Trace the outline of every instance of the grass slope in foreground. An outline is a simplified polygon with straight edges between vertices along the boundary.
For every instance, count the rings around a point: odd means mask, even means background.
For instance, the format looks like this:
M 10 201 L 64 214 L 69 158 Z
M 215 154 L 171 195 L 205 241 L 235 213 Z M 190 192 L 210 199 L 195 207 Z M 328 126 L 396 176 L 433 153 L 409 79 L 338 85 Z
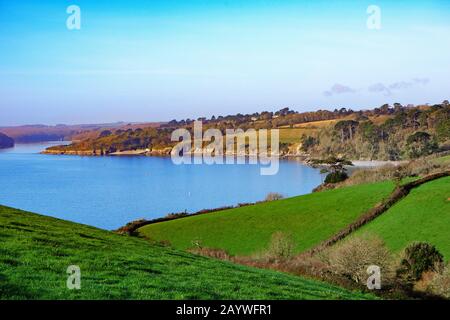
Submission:
M 366 232 L 378 235 L 384 240 L 389 248 L 397 253 L 413 241 L 424 241 L 435 245 L 448 261 L 450 257 L 450 236 L 449 232 L 450 220 L 450 177 L 447 177 L 426 183 L 411 191 L 410 194 L 392 207 L 386 212 L 364 227 L 357 231 L 357 234 Z
M 226 249 L 230 254 L 241 255 L 249 255 L 264 250 L 267 246 L 273 233 L 279 231 L 291 233 L 295 239 L 297 253 L 306 250 L 328 238 L 355 220 L 365 211 L 372 207 L 390 194 L 394 187 L 393 183 L 389 182 L 361 185 L 310 194 L 302 196 L 233 209 L 174 220 L 145 226 L 137 230 L 152 240 L 168 240 L 175 248 L 186 249 L 192 246 L 192 241 L 199 239 L 204 247 Z
M 123 236 L 86 226 L 0 206 L 0 299 L 349 299 L 372 298 L 374 296 L 355 293 L 324 283 L 266 270 L 255 269 L 193 255 L 165 247 L 155 246 L 142 239 Z M 78 265 L 81 269 L 81 290 L 72 291 L 66 288 L 67 275 L 66 270 L 69 265 Z

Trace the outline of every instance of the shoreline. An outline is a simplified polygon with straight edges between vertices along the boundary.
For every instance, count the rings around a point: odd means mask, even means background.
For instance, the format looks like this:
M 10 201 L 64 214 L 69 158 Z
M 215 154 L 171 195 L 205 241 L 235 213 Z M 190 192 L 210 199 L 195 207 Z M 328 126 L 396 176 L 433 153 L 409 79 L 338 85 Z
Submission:
M 390 165 L 397 166 L 408 163 L 410 161 L 406 160 L 399 160 L 395 161 L 383 160 L 349 160 L 353 163 L 354 167 L 359 167 L 370 168 L 381 167 L 386 165 Z
M 55 150 L 44 150 L 39 154 L 54 155 L 88 156 L 98 157 L 101 156 L 114 156 L 118 157 L 122 156 L 161 157 L 170 157 L 170 148 L 160 149 L 154 150 L 142 149 L 121 151 L 105 154 L 95 151 L 81 151 L 69 150 L 65 151 Z M 375 168 L 390 165 L 397 166 L 410 162 L 407 160 L 374 160 L 350 159 L 354 168 Z M 310 156 L 303 154 L 280 154 L 276 155 L 270 155 L 267 157 L 277 157 L 284 160 L 295 160 L 303 164 L 310 166 Z M 185 155 L 194 156 L 202 156 L 204 153 L 196 152 L 190 152 Z M 236 152 L 231 154 L 224 154 L 223 157 L 230 156 L 240 157 L 239 156 Z M 260 157 L 259 155 L 253 156 L 247 154 L 241 157 Z

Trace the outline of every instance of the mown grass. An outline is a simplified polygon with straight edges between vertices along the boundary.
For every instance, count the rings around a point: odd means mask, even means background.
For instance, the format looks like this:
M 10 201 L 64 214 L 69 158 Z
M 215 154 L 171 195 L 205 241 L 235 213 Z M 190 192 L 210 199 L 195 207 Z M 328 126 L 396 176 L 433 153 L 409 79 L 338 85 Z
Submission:
M 251 268 L 193 255 L 173 249 L 152 244 L 143 239 L 124 236 L 82 225 L 0 206 L 0 299 L 352 299 L 373 298 L 373 296 L 355 293 L 324 283 L 272 271 Z M 66 270 L 69 265 L 78 265 L 81 269 L 81 290 L 68 290 L 66 286 L 67 277 Z
M 324 120 L 317 121 L 313 121 L 304 123 L 296 124 L 294 126 L 295 128 L 299 128 L 315 130 L 323 128 L 326 128 L 331 127 L 339 121 L 342 120 L 346 119 L 344 118 L 340 119 Z
M 316 135 L 317 133 L 317 129 L 313 128 L 312 129 L 308 128 L 279 128 L 279 142 L 282 143 L 286 143 L 291 144 L 300 143 L 303 135 Z M 267 136 L 267 142 L 270 147 L 271 141 L 271 131 L 268 131 Z M 259 131 L 256 132 L 258 138 L 259 140 Z M 236 137 L 240 135 L 231 135 L 232 137 L 234 136 Z M 236 144 L 235 142 L 235 146 L 236 148 Z
M 280 130 L 279 128 L 279 133 L 280 143 L 286 143 L 291 144 L 300 143 L 303 135 L 308 136 L 312 136 L 317 135 L 317 129 L 312 128 L 281 128 Z
M 213 248 L 223 249 L 234 255 L 250 255 L 263 251 L 267 246 L 273 233 L 280 231 L 292 234 L 296 244 L 295 252 L 302 252 L 328 238 L 355 220 L 363 213 L 389 195 L 395 186 L 390 182 L 378 183 L 354 186 L 281 200 L 249 206 L 149 225 L 142 227 L 138 231 L 148 238 L 156 240 L 167 240 L 176 248 L 185 250 L 192 246 L 193 241 L 199 241 L 202 246 Z
M 434 244 L 445 257 L 448 262 L 450 255 L 450 236 L 449 232 L 450 220 L 450 177 L 445 177 L 422 185 L 417 188 L 412 190 L 408 196 L 396 204 L 381 216 L 359 230 L 355 234 L 368 233 L 375 234 L 381 237 L 386 243 L 389 248 L 395 252 L 399 252 L 409 244 L 414 241 L 425 241 Z

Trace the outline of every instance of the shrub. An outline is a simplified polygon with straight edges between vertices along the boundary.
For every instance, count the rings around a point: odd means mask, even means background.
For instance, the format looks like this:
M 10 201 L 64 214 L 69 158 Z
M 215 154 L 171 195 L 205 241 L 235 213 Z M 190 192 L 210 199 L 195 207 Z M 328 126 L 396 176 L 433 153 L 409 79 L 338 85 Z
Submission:
M 203 248 L 202 241 L 203 240 L 197 239 L 193 239 L 191 242 L 193 248 L 196 249 L 201 249 Z
M 450 266 L 446 266 L 440 273 L 435 273 L 435 275 L 432 280 L 427 289 L 430 293 L 441 296 L 445 298 L 450 299 Z
M 332 172 L 327 175 L 324 182 L 327 183 L 336 183 L 341 182 L 347 179 L 348 177 L 347 173 L 343 171 L 335 171 L 337 172 Z
M 141 227 L 147 224 L 149 222 L 148 221 L 144 219 L 140 219 L 128 223 L 124 226 L 116 230 L 115 232 L 119 234 L 126 235 L 134 235 L 136 230 Z
M 324 260 L 320 253 L 316 255 L 312 255 L 306 254 L 297 256 L 293 259 L 289 261 L 289 271 L 296 274 L 312 276 L 322 280 L 330 280 L 329 275 L 331 274 L 329 266 L 326 257 Z
M 450 139 L 450 117 L 442 119 L 440 119 L 436 127 L 436 132 L 438 137 L 441 141 L 445 141 L 449 139 Z
M 230 260 L 231 256 L 224 250 L 220 249 L 208 248 L 204 248 L 199 247 L 188 250 L 191 253 L 203 256 L 217 259 L 222 260 Z
M 284 196 L 282 194 L 274 192 L 269 193 L 266 197 L 265 200 L 266 201 L 274 201 L 279 200 L 284 198 Z
M 377 237 L 367 235 L 362 237 L 353 237 L 336 246 L 329 249 L 328 256 L 328 261 L 331 271 L 341 276 L 346 277 L 359 284 L 366 285 L 366 280 L 368 279 L 367 268 L 372 265 L 380 266 L 382 279 L 382 285 L 391 284 L 394 280 L 395 276 L 393 258 L 391 254 L 381 239 Z
M 311 136 L 307 136 L 303 135 L 301 139 L 301 150 L 305 152 L 306 152 L 311 148 L 318 144 L 318 143 L 317 139 Z
M 407 172 L 403 166 L 397 166 L 393 174 L 393 180 L 396 186 L 399 187 L 401 184 L 403 179 L 407 177 L 408 173 Z
M 164 247 L 171 247 L 172 245 L 170 241 L 168 240 L 159 240 L 161 241 L 157 241 L 156 244 Z
M 295 243 L 291 234 L 287 234 L 282 232 L 275 232 L 272 236 L 265 256 L 271 260 L 286 260 L 292 258 L 294 254 Z
M 438 145 L 434 137 L 429 134 L 425 132 L 420 132 L 420 131 L 410 135 L 407 139 L 407 152 L 410 158 L 414 159 L 434 153 L 438 150 Z
M 109 130 L 104 130 L 100 133 L 99 137 L 101 138 L 102 137 L 106 137 L 112 135 L 112 132 Z
M 179 213 L 173 213 L 167 214 L 164 218 L 168 220 L 176 219 L 178 218 L 185 217 L 189 215 L 187 212 L 183 212 Z
M 408 283 L 415 282 L 419 280 L 424 272 L 431 271 L 438 272 L 442 270 L 443 264 L 443 256 L 436 248 L 436 247 L 428 243 L 422 242 L 415 242 L 406 247 L 403 253 L 399 268 L 397 270 L 397 275 L 402 279 Z
M 435 161 L 435 156 L 430 156 L 426 158 L 422 158 L 411 161 L 408 163 L 395 166 L 390 164 L 379 167 L 371 168 L 357 169 L 352 173 L 350 177 L 338 186 L 348 186 L 366 183 L 370 183 L 389 180 L 393 180 L 397 183 L 405 177 L 427 175 L 443 171 L 449 169 L 449 165 L 444 163 L 442 164 Z

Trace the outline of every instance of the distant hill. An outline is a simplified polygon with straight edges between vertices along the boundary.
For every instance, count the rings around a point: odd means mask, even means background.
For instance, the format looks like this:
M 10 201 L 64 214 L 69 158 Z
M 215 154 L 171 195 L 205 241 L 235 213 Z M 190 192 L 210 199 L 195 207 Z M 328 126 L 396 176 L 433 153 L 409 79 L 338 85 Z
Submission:
M 14 140 L 10 137 L 0 132 L 0 149 L 5 148 L 10 148 L 14 146 Z
M 385 105 L 371 110 L 357 111 L 343 108 L 332 111 L 320 111 L 300 113 L 284 108 L 274 113 L 265 111 L 260 113 L 232 115 L 197 119 L 202 121 L 204 130 L 211 128 L 219 129 L 223 133 L 228 129 L 280 129 L 280 154 L 287 156 L 300 156 L 308 158 L 321 158 L 333 155 L 354 160 L 400 160 L 417 158 L 441 151 L 450 149 L 450 104 L 445 100 L 442 104 L 417 106 Z M 173 120 L 158 127 L 116 128 L 95 131 L 98 135 L 89 135 L 69 146 L 58 146 L 49 148 L 46 153 L 63 154 L 106 155 L 119 152 L 136 151 L 140 154 L 168 154 L 175 143 L 171 141 L 171 133 L 178 128 L 185 128 L 192 131 L 194 120 L 187 119 L 183 120 Z
M 94 124 L 65 125 L 63 124 L 53 126 L 41 125 L 29 125 L 9 127 L 0 127 L 0 131 L 11 137 L 18 143 L 30 143 L 52 141 L 60 141 L 64 140 L 68 141 L 77 140 L 81 140 L 89 138 L 94 138 L 98 137 L 101 131 L 109 129 L 118 129 L 123 128 L 127 129 L 131 128 L 159 126 L 161 123 L 134 123 L 116 122 L 118 123 Z
M 13 138 L 18 143 L 31 143 L 49 141 L 60 141 L 70 139 L 73 135 L 80 134 L 87 131 L 96 130 L 102 128 L 98 125 L 69 125 L 71 126 L 63 125 L 50 126 L 42 125 L 26 125 L 24 126 L 8 127 L 4 127 L 0 128 L 0 130 L 9 136 Z
M 327 157 L 331 154 L 340 157 L 346 157 L 351 159 L 372 160 L 397 160 L 414 159 L 450 149 L 450 106 L 447 100 L 442 103 L 431 106 L 403 107 L 398 105 L 392 108 L 386 104 L 376 116 L 363 112 L 335 122 L 329 126 L 318 131 L 316 135 L 303 136 L 301 143 L 301 150 L 315 158 Z
M 125 236 L 87 226 L 0 206 L 0 300 L 11 299 L 178 299 L 374 299 L 373 295 L 350 291 L 322 282 L 273 271 L 252 268 L 194 255 L 156 244 L 152 244 L 143 239 Z M 65 270 L 72 265 L 79 265 L 81 273 L 81 290 L 68 290 L 66 286 L 68 276 Z

